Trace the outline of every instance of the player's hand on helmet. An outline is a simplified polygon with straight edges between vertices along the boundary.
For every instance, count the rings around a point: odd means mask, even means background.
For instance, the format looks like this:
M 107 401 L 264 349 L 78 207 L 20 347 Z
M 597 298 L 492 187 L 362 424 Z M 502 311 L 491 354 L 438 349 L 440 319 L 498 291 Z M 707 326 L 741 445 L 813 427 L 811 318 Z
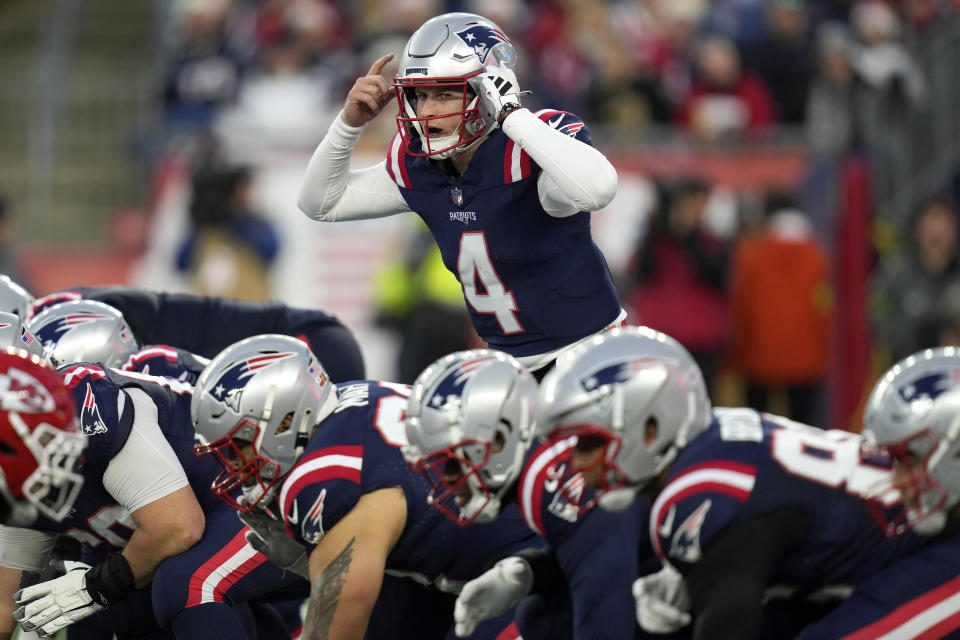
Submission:
M 282 521 L 272 517 L 261 509 L 255 509 L 250 512 L 238 512 L 239 519 L 251 529 L 244 534 L 247 542 L 257 551 L 263 554 L 274 564 L 283 569 L 297 574 L 309 580 L 309 561 L 304 547 L 289 536 Z
M 485 573 L 464 585 L 455 604 L 454 615 L 456 636 L 466 637 L 472 634 L 481 621 L 501 615 L 515 605 L 530 592 L 534 579 L 533 572 L 528 562 L 521 557 L 511 556 L 500 561 Z
M 60 577 L 19 590 L 14 595 L 15 602 L 21 605 L 13 614 L 14 619 L 19 622 L 25 631 L 36 631 L 39 636 L 51 636 L 61 629 L 76 621 L 81 620 L 104 608 L 96 601 L 87 589 L 86 575 L 91 566 L 85 563 L 70 561 L 63 561 L 67 572 Z
M 680 573 L 670 566 L 666 566 L 658 572 L 640 578 L 634 582 L 632 591 L 636 602 L 637 621 L 643 630 L 655 634 L 665 634 L 674 632 L 690 624 L 692 619 L 689 612 L 691 605 L 688 593 Z
M 500 67 L 486 67 L 484 72 L 468 79 L 468 83 L 478 97 L 478 110 L 485 123 L 488 130 L 492 130 L 501 125 L 505 117 L 513 111 L 521 107 L 520 92 L 516 76 L 511 69 Z
M 394 54 L 388 54 L 381 57 L 374 62 L 366 75 L 357 79 L 348 93 L 343 109 L 342 118 L 345 123 L 351 126 L 362 126 L 377 116 L 384 107 L 394 99 L 394 93 L 389 82 L 381 74 L 383 67 L 393 59 Z

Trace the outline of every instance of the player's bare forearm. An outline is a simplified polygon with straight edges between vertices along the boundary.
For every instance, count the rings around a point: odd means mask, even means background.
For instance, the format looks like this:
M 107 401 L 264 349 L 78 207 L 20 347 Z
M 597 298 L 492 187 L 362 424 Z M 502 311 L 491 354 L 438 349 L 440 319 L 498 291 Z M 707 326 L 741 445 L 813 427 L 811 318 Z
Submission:
M 189 486 L 180 489 L 135 511 L 132 515 L 138 526 L 122 553 L 129 564 L 137 585 L 141 586 L 149 582 L 161 561 L 188 549 L 201 538 L 205 523 L 203 513 L 193 493 Z
M 4 567 L 0 567 L 0 640 L 8 640 L 12 635 L 15 625 L 12 615 L 17 606 L 14 602 L 13 595 L 19 588 L 21 580 L 21 570 Z
M 310 554 L 310 572 L 312 588 L 302 635 L 305 640 L 360 640 L 364 637 L 371 613 L 378 597 L 386 564 L 386 559 L 401 534 L 406 522 L 406 498 L 401 488 L 391 487 L 382 489 L 363 495 L 353 509 L 327 532 Z
M 339 601 L 353 558 L 353 546 L 356 538 L 352 538 L 341 552 L 324 569 L 312 587 L 308 610 L 303 628 L 302 637 L 308 640 L 324 640 L 330 638 L 330 632 Z

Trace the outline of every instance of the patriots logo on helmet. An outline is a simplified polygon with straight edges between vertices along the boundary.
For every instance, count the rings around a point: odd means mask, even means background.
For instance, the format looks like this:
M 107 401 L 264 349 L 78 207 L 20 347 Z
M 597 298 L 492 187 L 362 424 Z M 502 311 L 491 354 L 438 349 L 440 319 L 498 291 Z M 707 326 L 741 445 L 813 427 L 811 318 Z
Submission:
M 947 373 L 939 372 L 918 378 L 897 389 L 898 393 L 905 402 L 910 402 L 924 398 L 934 399 L 942 393 L 956 385 L 960 382 L 960 368 Z
M 60 334 L 64 334 L 79 326 L 100 320 L 111 320 L 114 318 L 108 315 L 95 313 L 75 313 L 59 318 L 54 319 L 36 330 L 36 335 L 44 345 L 52 347 L 59 341 Z
M 495 356 L 484 356 L 469 361 L 463 362 L 445 376 L 437 385 L 433 391 L 429 404 L 436 409 L 460 397 L 466 384 L 484 364 L 490 361 Z
M 297 355 L 292 352 L 273 353 L 256 356 L 248 359 L 239 361 L 233 364 L 222 373 L 220 377 L 212 387 L 210 393 L 214 398 L 230 407 L 233 411 L 238 412 L 243 389 L 250 378 L 258 371 L 279 361 Z
M 483 24 L 475 23 L 463 30 L 455 33 L 464 43 L 473 48 L 474 52 L 479 60 L 480 64 L 485 65 L 487 57 L 494 46 L 501 43 L 510 44 L 510 40 L 500 31 Z
M 108 429 L 100 414 L 91 385 L 87 383 L 85 397 L 81 408 L 80 423 L 83 435 L 89 436 L 106 433 Z
M 673 360 L 661 358 L 647 357 L 643 358 L 636 358 L 625 361 L 621 361 L 595 370 L 589 375 L 581 379 L 581 384 L 587 392 L 604 386 L 623 382 L 629 379 L 631 375 L 652 365 L 669 363 Z
M 301 526 L 302 536 L 305 541 L 310 544 L 317 544 L 325 533 L 323 528 L 322 515 L 324 507 L 324 502 L 326 494 L 326 489 L 322 489 L 318 497 L 305 516 Z

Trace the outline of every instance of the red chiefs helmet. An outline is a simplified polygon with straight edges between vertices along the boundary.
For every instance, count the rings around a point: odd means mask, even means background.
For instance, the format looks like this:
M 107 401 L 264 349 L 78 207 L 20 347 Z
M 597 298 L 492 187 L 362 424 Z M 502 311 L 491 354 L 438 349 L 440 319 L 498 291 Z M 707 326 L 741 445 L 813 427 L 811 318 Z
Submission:
M 11 347 L 0 351 L 0 522 L 15 526 L 31 526 L 39 514 L 55 520 L 62 520 L 70 511 L 83 483 L 78 467 L 86 442 L 78 431 L 75 407 L 72 396 L 57 371 L 37 357 L 22 349 Z

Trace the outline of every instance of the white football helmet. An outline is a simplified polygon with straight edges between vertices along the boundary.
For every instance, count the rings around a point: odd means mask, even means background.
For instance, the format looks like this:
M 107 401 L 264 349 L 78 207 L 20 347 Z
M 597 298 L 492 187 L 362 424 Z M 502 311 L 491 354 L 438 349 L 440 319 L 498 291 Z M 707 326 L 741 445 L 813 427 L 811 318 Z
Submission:
M 399 61 L 398 70 L 393 83 L 399 105 L 397 120 L 400 136 L 410 144 L 418 137 L 418 142 L 407 146 L 411 155 L 444 158 L 469 148 L 490 132 L 478 110 L 478 99 L 466 80 L 483 72 L 486 67 L 503 67 L 515 71 L 517 62 L 515 49 L 501 29 L 491 21 L 478 15 L 467 13 L 448 13 L 433 18 L 424 23 L 410 38 Z M 445 87 L 461 96 L 459 108 L 449 113 L 432 114 L 422 117 L 417 113 L 417 88 L 422 86 Z M 432 121 L 452 116 L 462 117 L 462 123 L 451 135 L 430 138 L 429 129 Z
M 223 470 L 212 486 L 213 493 L 237 510 L 249 512 L 259 504 L 266 506 L 272 501 L 278 481 L 290 471 L 301 455 L 315 427 L 333 411 L 337 402 L 336 388 L 320 363 L 304 342 L 286 335 L 264 334 L 239 341 L 220 352 L 203 371 L 197 381 L 191 401 L 191 416 L 198 443 L 195 450 L 198 455 L 213 454 Z M 244 455 L 243 448 L 252 444 L 252 454 Z M 244 502 L 238 501 L 237 488 L 242 490 Z
M 26 328 L 40 340 L 48 356 L 55 366 L 84 361 L 101 363 L 110 367 L 120 367 L 139 347 L 133 333 L 119 310 L 102 302 L 90 300 L 77 300 L 60 303 L 47 308 L 26 322 Z
M 403 452 L 411 469 L 424 473 L 431 484 L 430 503 L 455 522 L 464 526 L 474 521 L 490 522 L 498 516 L 503 495 L 511 489 L 522 468 L 534 434 L 533 411 L 537 390 L 537 381 L 515 358 L 499 351 L 480 349 L 453 353 L 434 362 L 419 375 L 413 386 L 405 418 L 408 445 Z M 469 490 L 469 498 L 452 507 L 450 503 L 459 493 L 464 494 Z
M 866 403 L 863 434 L 869 440 L 886 448 L 903 469 L 912 470 L 916 467 L 907 463 L 913 460 L 924 460 L 922 473 L 909 472 L 907 491 L 915 497 L 903 512 L 883 513 L 888 531 L 898 533 L 911 528 L 928 535 L 938 533 L 946 523 L 946 511 L 960 501 L 960 468 L 956 460 L 960 451 L 959 422 L 953 419 L 960 414 L 960 396 L 956 391 L 960 382 L 960 348 L 943 347 L 921 351 L 901 360 L 884 373 L 874 387 Z
M 0 274 L 0 311 L 15 314 L 24 321 L 29 317 L 31 306 L 34 301 L 34 297 L 23 287 L 4 274 Z
M 711 420 L 711 406 L 701 371 L 688 351 L 670 336 L 646 327 L 624 327 L 602 333 L 561 355 L 541 383 L 536 416 L 538 433 L 553 441 L 577 435 L 579 443 L 588 438 L 602 444 L 603 453 L 598 462 L 603 472 L 598 498 L 580 507 L 585 511 L 597 503 L 610 510 L 622 510 L 632 502 L 636 491 L 655 478 L 695 436 L 707 428 Z

